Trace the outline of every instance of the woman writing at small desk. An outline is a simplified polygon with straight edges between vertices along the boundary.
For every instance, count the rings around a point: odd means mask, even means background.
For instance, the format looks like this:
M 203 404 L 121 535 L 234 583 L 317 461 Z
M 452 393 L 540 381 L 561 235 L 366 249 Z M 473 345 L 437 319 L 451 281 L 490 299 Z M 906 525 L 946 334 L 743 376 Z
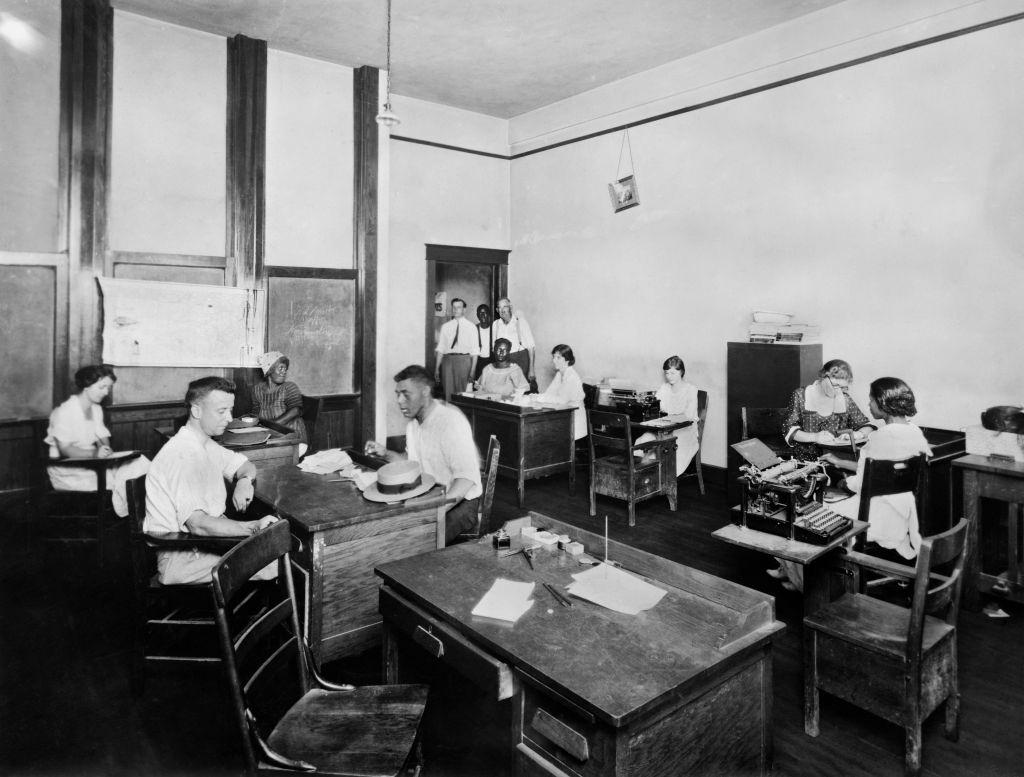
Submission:
M 837 436 L 843 430 L 859 430 L 865 434 L 874 429 L 868 419 L 848 395 L 849 387 L 853 378 L 851 366 L 844 360 L 835 359 L 825 363 L 819 371 L 817 380 L 807 387 L 796 389 L 792 394 L 782 431 L 796 458 L 804 460 L 816 460 L 821 454 L 821 446 L 834 446 L 843 440 Z
M 75 384 L 79 391 L 52 411 L 45 441 L 50 449 L 50 459 L 69 458 L 110 458 L 113 453 L 110 443 L 111 434 L 104 424 L 101 402 L 107 397 L 117 377 L 112 369 L 104 365 L 88 365 L 75 372 Z M 122 517 L 128 516 L 128 507 L 125 495 L 125 481 L 147 473 L 150 461 L 141 455 L 120 465 L 112 464 L 107 467 L 107 487 L 112 493 L 112 505 L 116 514 Z M 52 488 L 59 491 L 94 491 L 97 487 L 96 471 L 69 465 L 52 464 L 47 469 Z
M 482 393 L 493 394 L 505 397 L 525 394 L 529 389 L 529 383 L 519 366 L 510 360 L 511 342 L 505 338 L 499 338 L 494 341 L 492 354 L 493 362 L 485 366 L 476 385 L 476 390 Z
M 674 420 L 692 421 L 692 425 L 672 431 L 677 441 L 676 460 L 676 473 L 678 478 L 683 474 L 699 448 L 697 420 L 698 420 L 698 388 L 683 379 L 685 375 L 685 364 L 679 356 L 674 355 L 666 359 L 662 366 L 665 382 L 656 392 L 655 396 L 659 401 L 661 411 Z M 655 434 L 646 433 L 635 440 L 637 444 L 657 439 Z
M 301 416 L 303 405 L 301 392 L 295 383 L 286 380 L 290 364 L 289 358 L 279 352 L 272 351 L 258 357 L 257 362 L 263 372 L 265 380 L 252 386 L 252 412 L 260 418 L 275 422 L 298 433 L 298 441 L 302 443 L 308 442 L 306 427 Z
M 544 392 L 535 397 L 536 401 L 571 405 L 575 407 L 574 416 L 574 439 L 578 440 L 587 436 L 587 427 L 586 412 L 583 406 L 585 394 L 581 378 L 574 369 L 575 357 L 571 347 L 565 344 L 558 344 L 551 351 L 553 365 L 556 371 L 555 376 Z

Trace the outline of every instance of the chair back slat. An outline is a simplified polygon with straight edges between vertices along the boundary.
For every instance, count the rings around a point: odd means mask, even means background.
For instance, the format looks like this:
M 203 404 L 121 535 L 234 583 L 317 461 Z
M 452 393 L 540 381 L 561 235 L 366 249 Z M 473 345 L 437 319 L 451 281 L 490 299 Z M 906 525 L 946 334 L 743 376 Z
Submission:
M 620 413 L 594 410 L 589 410 L 587 414 L 591 453 L 593 457 L 595 448 L 610 449 L 620 451 L 629 451 L 632 447 L 633 441 L 631 423 L 628 415 Z
M 698 444 L 702 441 L 708 408 L 708 392 L 704 390 L 698 390 Z
M 289 600 L 286 598 L 266 608 L 235 635 L 233 643 L 243 685 L 248 683 L 247 677 L 251 674 L 242 668 L 249 665 L 251 657 L 259 650 L 259 643 L 283 623 L 287 624 L 290 620 L 292 612 Z M 229 621 L 234 620 L 229 613 Z M 236 626 L 232 623 L 233 631 Z
M 127 506 L 131 532 L 138 534 L 142 533 L 146 510 L 146 475 L 141 476 L 125 481 Z
M 478 526 L 478 533 L 484 531 L 488 524 L 493 503 L 501 446 L 498 438 L 494 435 L 490 435 L 488 447 L 485 461 L 483 491 L 480 503 Z
M 214 569 L 215 581 L 214 590 L 218 606 L 224 606 L 234 598 L 238 590 L 257 572 L 289 551 L 292 543 L 288 521 L 279 521 L 271 526 L 275 531 L 264 531 L 237 545 L 223 555 Z
M 901 493 L 913 493 L 920 522 L 923 518 L 923 492 L 922 485 L 926 462 L 926 455 L 922 453 L 905 459 L 895 461 L 866 458 L 861 486 L 858 520 L 869 521 L 870 502 L 874 497 L 895 495 Z

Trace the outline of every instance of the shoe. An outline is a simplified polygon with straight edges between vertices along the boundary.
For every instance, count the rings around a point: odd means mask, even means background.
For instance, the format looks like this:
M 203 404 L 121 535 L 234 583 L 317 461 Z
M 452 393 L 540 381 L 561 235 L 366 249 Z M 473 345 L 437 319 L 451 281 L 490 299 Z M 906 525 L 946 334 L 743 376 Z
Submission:
M 784 589 L 788 591 L 796 592 L 798 590 L 796 586 L 788 580 L 784 580 L 781 584 Z
M 787 575 L 782 567 L 771 569 L 767 569 L 766 572 L 769 577 L 776 579 L 783 580 L 787 578 Z

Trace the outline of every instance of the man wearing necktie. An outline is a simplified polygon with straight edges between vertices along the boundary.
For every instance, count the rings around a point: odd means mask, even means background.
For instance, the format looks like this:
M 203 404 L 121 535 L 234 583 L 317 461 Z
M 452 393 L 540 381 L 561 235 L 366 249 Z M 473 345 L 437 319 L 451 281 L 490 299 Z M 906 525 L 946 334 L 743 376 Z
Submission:
M 464 319 L 465 303 L 461 298 L 454 298 L 451 303 L 453 317 L 442 326 L 436 348 L 437 357 L 434 377 L 442 384 L 444 401 L 449 401 L 452 394 L 464 391 L 474 372 L 480 349 L 478 344 L 476 327 Z

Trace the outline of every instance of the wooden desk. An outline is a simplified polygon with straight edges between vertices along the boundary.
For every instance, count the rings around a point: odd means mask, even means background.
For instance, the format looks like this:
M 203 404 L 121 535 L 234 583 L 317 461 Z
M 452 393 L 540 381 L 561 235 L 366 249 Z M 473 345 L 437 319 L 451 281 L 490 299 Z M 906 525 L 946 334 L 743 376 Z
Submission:
M 497 718 L 503 709 L 511 718 L 508 752 L 516 775 L 603 775 L 656 777 L 660 775 L 766 773 L 770 766 L 772 741 L 772 638 L 785 627 L 775 619 L 772 597 L 616 542 L 609 542 L 609 557 L 669 592 L 654 608 L 635 616 L 624 615 L 574 597 L 572 609 L 556 605 L 539 583 L 548 582 L 561 589 L 583 566 L 558 549 L 535 551 L 533 570 L 518 556 L 498 557 L 488 538 L 384 565 L 376 570 L 384 580 L 379 606 L 385 620 L 385 664 L 388 682 L 402 682 L 408 664 L 426 657 L 424 649 L 489 693 Z M 470 612 L 497 577 L 538 583 L 533 595 L 537 603 L 514 624 L 471 616 Z M 579 539 L 593 555 L 603 554 L 603 538 L 533 512 L 525 522 Z M 516 529 L 512 529 L 514 547 L 522 546 Z
M 853 527 L 824 546 L 793 540 L 731 523 L 713 532 L 713 536 L 726 542 L 800 564 L 804 567 L 804 584 L 803 597 L 805 614 L 810 614 L 830 601 L 829 569 L 824 559 L 849 540 L 866 531 L 868 522 L 854 521 Z
M 1017 521 L 1010 515 L 1007 547 L 1009 564 L 1007 571 L 999 575 L 988 574 L 982 570 L 980 548 L 981 533 L 980 520 L 981 516 L 980 499 L 986 497 L 1018 505 L 1024 504 L 1024 462 L 1001 462 L 982 455 L 972 454 L 952 461 L 952 467 L 963 471 L 963 504 L 964 516 L 968 522 L 967 558 L 965 562 L 965 576 L 963 594 L 963 606 L 971 611 L 981 608 L 981 596 L 983 592 L 1006 596 L 1017 601 L 1024 601 L 1024 582 L 1021 578 L 1021 557 L 1017 532 Z
M 366 500 L 351 481 L 336 482 L 339 476 L 308 473 L 294 467 L 281 467 L 259 473 L 255 489 L 257 499 L 291 524 L 292 533 L 301 545 L 292 558 L 296 565 L 296 588 L 302 603 L 306 633 L 317 665 L 341 656 L 355 654 L 380 641 L 380 617 L 377 610 L 378 583 L 373 574 L 374 565 L 444 547 L 445 531 L 445 491 L 438 486 L 423 496 L 392 505 Z
M 575 454 L 573 416 L 575 408 L 540 408 L 459 395 L 454 395 L 450 401 L 465 413 L 472 427 L 474 439 L 480 451 L 486 451 L 490 435 L 496 435 L 501 445 L 498 468 L 499 474 L 513 477 L 517 482 L 518 503 L 521 508 L 524 504 L 526 480 L 568 470 L 570 494 L 575 492 Z
M 297 433 L 285 427 L 270 421 L 260 421 L 259 425 L 269 431 L 270 438 L 256 446 L 245 443 L 246 434 L 238 434 L 227 431 L 217 440 L 222 446 L 245 455 L 256 467 L 259 475 L 277 468 L 293 466 L 298 463 L 299 458 Z M 252 433 L 259 439 L 265 433 Z

